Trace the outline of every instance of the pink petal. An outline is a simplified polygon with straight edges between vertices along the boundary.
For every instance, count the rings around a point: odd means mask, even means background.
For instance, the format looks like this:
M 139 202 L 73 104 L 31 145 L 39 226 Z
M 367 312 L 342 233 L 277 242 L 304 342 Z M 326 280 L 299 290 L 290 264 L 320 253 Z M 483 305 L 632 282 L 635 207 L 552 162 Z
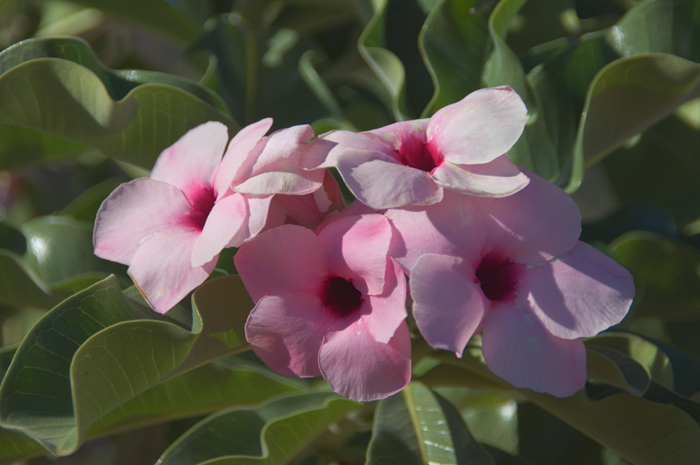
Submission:
M 200 232 L 178 228 L 160 232 L 142 243 L 135 253 L 130 265 L 128 272 L 141 292 L 154 310 L 160 313 L 164 313 L 174 306 L 196 287 L 206 280 L 215 267 L 217 257 L 200 267 L 191 267 L 193 246 Z
M 300 167 L 307 170 L 312 169 L 334 167 L 337 165 L 337 160 L 338 156 L 348 150 L 361 152 L 366 151 L 382 153 L 393 159 L 394 150 L 366 134 L 340 130 L 336 130 L 320 135 L 319 139 L 327 142 L 326 148 L 330 149 L 326 152 L 320 151 L 303 153 L 300 157 Z
M 249 214 L 248 229 L 248 237 L 254 237 L 262 231 L 283 224 L 283 222 L 271 224 L 268 217 L 273 196 L 259 196 L 244 194 L 243 195 L 247 202 Z
M 431 117 L 426 130 L 428 143 L 437 150 L 446 160 L 456 164 L 478 164 L 487 163 L 504 154 L 514 145 L 524 130 L 527 114 L 527 110 L 521 98 L 509 87 L 498 87 L 477 90 L 458 102 L 441 109 Z
M 182 192 L 172 185 L 147 178 L 139 178 L 119 186 L 102 204 L 96 217 L 93 241 L 96 255 L 102 258 L 128 265 L 141 244 L 157 233 L 176 227 L 188 216 L 192 208 Z
M 500 306 L 491 310 L 484 323 L 482 349 L 484 358 L 489 368 L 498 376 L 519 388 L 527 388 L 538 392 L 551 394 L 558 397 L 569 397 L 583 388 L 586 380 L 586 354 L 583 342 L 579 339 L 568 340 L 559 338 L 547 332 L 533 316 L 525 309 L 506 306 Z
M 432 253 L 459 257 L 471 263 L 481 256 L 481 241 L 475 241 L 475 232 L 473 226 L 475 214 L 469 200 L 474 198 L 451 192 L 446 190 L 444 199 L 440 203 L 421 208 L 417 207 L 398 209 L 389 209 L 385 214 L 391 221 L 397 232 L 392 243 L 391 256 L 409 273 L 420 256 L 426 253 Z
M 503 155 L 490 162 L 479 165 L 458 165 L 445 161 L 432 172 L 437 183 L 445 188 L 465 194 L 489 197 L 502 197 L 512 195 L 525 187 L 529 182 L 529 178 L 514 165 L 507 156 Z
M 212 121 L 203 124 L 189 131 L 171 146 L 163 151 L 158 158 L 150 174 L 151 179 L 165 182 L 177 187 L 193 202 L 191 191 L 212 187 L 215 174 L 218 168 L 228 141 L 228 132 L 226 126 L 218 122 Z
M 370 314 L 364 314 L 362 317 L 374 340 L 383 343 L 388 343 L 395 333 L 397 329 L 405 320 L 407 315 L 406 306 L 406 280 L 402 269 L 393 260 L 389 259 L 387 265 L 386 281 L 384 293 L 376 296 L 367 296 L 371 310 Z
M 323 140 L 310 142 L 314 135 L 310 125 L 300 125 L 278 131 L 267 138 L 264 148 L 255 161 L 245 179 L 235 179 L 235 191 L 251 194 L 305 194 L 310 193 L 320 188 L 323 181 L 325 170 L 316 170 L 308 171 L 302 170 L 299 166 L 300 157 L 307 153 L 327 152 L 329 144 Z
M 428 343 L 435 348 L 453 351 L 460 358 L 468 341 L 478 329 L 487 310 L 490 306 L 490 302 L 484 295 L 475 277 L 473 266 L 460 258 L 433 254 L 427 254 L 420 257 L 411 271 L 410 287 L 413 300 L 413 314 L 420 332 Z
M 318 363 L 319 350 L 325 333 L 330 324 L 337 319 L 337 316 L 325 309 L 319 298 L 315 295 L 304 292 L 282 292 L 262 297 L 251 312 L 245 326 L 246 339 L 258 357 L 275 372 L 287 376 L 309 377 L 321 375 Z
M 260 234 L 241 245 L 234 258 L 236 268 L 251 298 L 256 302 L 264 296 L 269 294 L 293 291 L 302 291 L 318 295 L 328 275 L 328 263 L 325 251 L 318 238 L 312 231 L 300 226 L 292 225 L 283 225 Z
M 522 190 L 508 197 L 497 199 L 471 197 L 469 201 L 474 211 L 482 214 L 475 216 L 474 227 L 477 232 L 481 232 L 483 242 L 486 251 L 496 250 L 516 262 L 525 264 L 541 262 L 569 251 L 576 245 L 581 231 L 581 214 L 573 199 L 560 188 L 540 177 L 525 171 L 530 180 L 529 184 Z
M 392 234 L 392 229 L 387 219 L 382 215 L 373 214 L 351 217 L 342 217 L 334 221 L 329 222 L 317 235 L 327 253 L 330 273 L 353 282 L 354 286 L 363 294 L 377 295 L 383 293 L 389 248 Z
M 369 131 L 363 133 L 375 140 L 379 141 L 397 151 L 401 148 L 403 144 L 410 141 L 419 140 L 426 142 L 426 130 L 428 123 L 428 119 L 420 119 L 394 123 L 380 128 Z
M 243 227 L 248 217 L 246 200 L 239 194 L 235 193 L 217 201 L 208 216 L 205 224 L 194 246 L 192 257 L 192 266 L 201 266 L 211 260 L 220 253 L 222 249 L 229 247 L 238 247 L 247 237 L 247 228 Z
M 272 118 L 266 118 L 249 125 L 239 131 L 230 143 L 219 168 L 214 182 L 214 186 L 218 195 L 220 196 L 224 195 L 244 165 L 252 164 L 262 148 L 263 144 L 257 145 L 270 128 L 273 123 Z
M 532 266 L 524 272 L 518 284 L 518 294 L 520 298 L 528 300 L 534 314 L 548 331 L 561 338 L 572 339 L 583 337 L 590 337 L 620 322 L 629 310 L 635 291 L 632 277 L 628 271 L 608 256 L 585 243 L 580 242 L 573 250 L 550 261 Z
M 331 325 L 321 346 L 318 359 L 322 374 L 334 391 L 348 398 L 359 401 L 372 401 L 385 398 L 403 389 L 410 382 L 411 370 L 411 348 L 410 337 L 406 324 L 401 324 L 394 335 L 388 343 L 377 342 L 367 329 L 362 319 L 356 321 L 344 319 Z
M 390 157 L 379 152 L 346 150 L 337 160 L 337 169 L 349 189 L 358 200 L 375 209 L 392 208 L 413 205 L 427 205 L 437 203 L 442 199 L 443 189 L 435 181 L 429 173 L 398 163 Z

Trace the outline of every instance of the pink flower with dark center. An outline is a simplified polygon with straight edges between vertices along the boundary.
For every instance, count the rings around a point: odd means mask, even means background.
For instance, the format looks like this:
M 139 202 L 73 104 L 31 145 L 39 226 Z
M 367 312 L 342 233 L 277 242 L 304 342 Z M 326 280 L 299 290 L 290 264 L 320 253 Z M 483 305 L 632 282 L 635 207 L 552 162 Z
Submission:
M 459 102 L 442 108 L 429 119 L 400 122 L 375 130 L 359 133 L 337 130 L 319 137 L 323 140 L 335 143 L 330 149 L 300 156 L 301 167 L 311 170 L 320 167 L 336 167 L 348 187 L 357 199 L 375 209 L 434 204 L 441 200 L 445 189 L 467 194 L 490 197 L 501 197 L 511 195 L 526 186 L 529 179 L 504 155 L 519 138 L 524 128 L 526 117 L 526 108 L 519 96 L 509 86 L 477 90 Z
M 584 386 L 586 378 L 586 357 L 582 338 L 592 336 L 621 321 L 629 309 L 634 295 L 633 279 L 628 271 L 597 249 L 577 240 L 580 233 L 580 214 L 572 199 L 560 189 L 543 179 L 529 173 L 530 183 L 525 189 L 507 198 L 491 199 L 447 193 L 441 203 L 422 209 L 390 210 L 386 213 L 400 234 L 400 240 L 394 242 L 392 255 L 409 273 L 414 316 L 418 327 L 427 342 L 436 348 L 454 351 L 460 358 L 467 343 L 475 333 L 482 332 L 482 354 L 491 371 L 515 386 L 564 397 L 573 394 Z
M 389 221 L 382 215 L 370 214 L 358 216 L 344 216 L 324 224 L 318 233 L 297 225 L 284 225 L 262 233 L 241 246 L 235 257 L 236 267 L 250 295 L 256 303 L 246 322 L 246 338 L 255 352 L 273 371 L 286 376 L 309 377 L 322 375 L 334 391 L 354 400 L 366 401 L 384 398 L 404 388 L 410 380 L 410 339 L 405 320 L 406 285 L 402 269 L 387 256 L 393 232 Z

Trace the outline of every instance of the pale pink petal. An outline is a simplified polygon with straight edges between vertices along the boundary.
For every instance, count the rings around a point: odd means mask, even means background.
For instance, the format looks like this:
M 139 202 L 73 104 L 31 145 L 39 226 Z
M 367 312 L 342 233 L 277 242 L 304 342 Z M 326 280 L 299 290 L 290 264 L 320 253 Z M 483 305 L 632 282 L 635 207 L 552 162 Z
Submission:
M 247 229 L 243 227 L 248 216 L 246 200 L 240 195 L 235 193 L 217 201 L 208 216 L 205 224 L 194 246 L 192 257 L 192 266 L 201 266 L 211 260 L 220 253 L 222 249 L 229 247 L 238 247 L 246 237 Z
M 396 158 L 395 150 L 376 140 L 365 133 L 358 133 L 342 130 L 336 130 L 321 135 L 318 139 L 325 141 L 329 144 L 325 146 L 330 149 L 326 152 L 320 151 L 312 152 L 308 152 L 301 155 L 299 160 L 301 169 L 311 169 L 335 167 L 337 163 L 338 156 L 348 150 L 361 152 L 365 151 L 377 153 L 380 158 L 382 154 L 392 160 Z
M 386 282 L 384 292 L 380 295 L 375 296 L 371 295 L 367 297 L 371 312 L 362 316 L 364 321 L 374 340 L 378 342 L 387 343 L 393 336 L 398 328 L 404 321 L 407 315 L 406 306 L 406 280 L 403 272 L 400 266 L 389 258 L 387 265 Z
M 230 143 L 219 168 L 214 183 L 215 190 L 219 196 L 224 195 L 244 165 L 249 165 L 253 163 L 259 152 L 262 148 L 262 144 L 257 145 L 270 128 L 273 123 L 272 118 L 266 118 L 254 123 L 250 124 L 239 131 Z
M 573 199 L 560 188 L 539 176 L 526 172 L 530 180 L 529 184 L 522 190 L 510 196 L 498 199 L 468 196 L 464 196 L 464 204 L 469 203 L 474 214 L 473 230 L 481 236 L 482 250 L 486 252 L 495 251 L 517 263 L 537 263 L 562 254 L 572 249 L 576 244 L 581 231 L 581 214 Z
M 270 221 L 268 217 L 270 214 L 270 206 L 274 196 L 258 196 L 245 194 L 243 195 L 247 202 L 249 214 L 248 227 L 248 237 L 254 237 L 262 231 L 284 224 L 281 222 Z
M 529 178 L 517 168 L 507 156 L 503 155 L 490 162 L 479 165 L 458 165 L 445 161 L 432 172 L 437 183 L 445 188 L 465 194 L 489 197 L 502 197 L 512 195 L 525 187 L 529 183 Z
M 328 263 L 325 251 L 318 238 L 312 231 L 298 225 L 283 225 L 260 234 L 241 245 L 234 258 L 236 268 L 251 298 L 256 302 L 264 296 L 270 294 L 291 291 L 303 291 L 318 295 L 328 275 Z
M 96 255 L 102 258 L 128 265 L 141 244 L 157 233 L 181 225 L 190 213 L 192 208 L 182 192 L 172 185 L 147 178 L 140 178 L 118 186 L 102 204 L 97 214 L 93 238 Z
M 203 124 L 189 131 L 176 142 L 160 154 L 150 174 L 151 179 L 166 182 L 181 189 L 192 203 L 194 199 L 191 192 L 205 188 L 212 188 L 215 174 L 221 162 L 224 151 L 228 142 L 228 132 L 226 126 L 218 122 L 212 121 Z
M 353 151 L 347 150 L 338 157 L 337 168 L 348 188 L 358 200 L 375 209 L 392 208 L 410 205 L 427 205 L 437 203 L 442 199 L 443 189 L 435 181 L 429 173 L 399 163 L 388 156 L 370 151 Z
M 573 250 L 548 262 L 533 265 L 524 271 L 518 283 L 517 292 L 519 298 L 528 300 L 534 314 L 548 331 L 561 338 L 568 339 L 593 336 L 613 325 L 619 323 L 629 310 L 635 291 L 632 277 L 628 271 L 611 258 L 587 244 L 580 242 Z
M 217 257 L 200 267 L 191 267 L 193 246 L 200 232 L 179 228 L 175 228 L 160 232 L 141 244 L 134 255 L 129 267 L 128 272 L 139 289 L 153 309 L 157 312 L 164 313 L 174 306 L 196 287 L 206 280 L 215 267 Z
M 318 233 L 318 237 L 327 253 L 330 273 L 353 282 L 354 286 L 363 294 L 379 295 L 383 293 L 389 248 L 392 234 L 392 229 L 388 220 L 382 215 L 374 214 L 350 217 L 342 217 L 330 222 Z
M 420 119 L 394 123 L 383 127 L 362 133 L 390 147 L 395 151 L 399 151 L 403 145 L 410 141 L 411 142 L 419 140 L 424 144 L 426 141 L 426 128 L 428 123 L 428 119 Z
M 343 319 L 331 325 L 327 332 L 319 353 L 319 365 L 323 376 L 334 391 L 348 398 L 359 401 L 372 401 L 385 398 L 401 390 L 408 385 L 411 375 L 411 345 L 409 332 L 405 323 L 400 325 L 391 340 L 387 344 L 375 341 L 362 320 Z
M 495 374 L 518 388 L 527 388 L 537 392 L 546 393 L 559 397 L 571 396 L 584 387 L 586 379 L 586 354 L 583 342 L 579 339 L 570 340 L 558 338 L 546 331 L 527 309 L 507 306 L 500 306 L 492 309 L 487 316 L 483 328 L 482 352 L 487 365 Z
M 432 253 L 459 257 L 471 263 L 478 259 L 481 254 L 481 233 L 477 239 L 474 227 L 475 215 L 477 215 L 469 201 L 470 197 L 452 192 L 446 190 L 444 199 L 440 203 L 421 208 L 417 207 L 387 210 L 385 214 L 391 221 L 397 231 L 391 249 L 391 256 L 409 273 L 419 257 L 426 253 Z
M 514 145 L 524 130 L 527 114 L 527 110 L 521 98 L 509 86 L 476 90 L 459 102 L 443 107 L 431 117 L 426 129 L 428 143 L 432 150 L 436 150 L 448 161 L 458 164 L 476 164 L 487 163 L 504 154 Z
M 413 313 L 417 326 L 424 338 L 432 347 L 452 351 L 460 358 L 466 345 L 479 327 L 485 314 L 490 307 L 490 302 L 484 295 L 475 277 L 473 265 L 459 258 L 433 254 L 427 254 L 420 257 L 411 271 L 410 285 L 413 302 Z
M 320 299 L 315 295 L 304 292 L 281 292 L 268 295 L 260 299 L 249 315 L 245 327 L 246 339 L 258 357 L 275 372 L 287 376 L 310 377 L 320 375 L 318 360 L 320 347 L 325 333 L 330 324 L 337 319 L 336 315 L 324 307 Z
M 236 191 L 251 194 L 305 194 L 313 192 L 321 187 L 325 171 L 321 169 L 309 171 L 302 170 L 299 166 L 300 157 L 306 153 L 329 152 L 331 144 L 322 140 L 310 142 L 314 135 L 310 125 L 300 125 L 275 132 L 266 139 L 264 148 L 255 161 L 245 179 L 235 179 L 234 186 Z

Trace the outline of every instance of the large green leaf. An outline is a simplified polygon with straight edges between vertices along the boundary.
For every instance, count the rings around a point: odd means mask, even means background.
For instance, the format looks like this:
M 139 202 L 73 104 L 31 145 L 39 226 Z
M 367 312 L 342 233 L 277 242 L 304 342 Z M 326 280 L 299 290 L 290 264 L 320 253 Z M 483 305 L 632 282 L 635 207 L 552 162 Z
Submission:
M 41 279 L 51 287 L 60 287 L 63 282 L 74 278 L 78 275 L 99 271 L 124 272 L 123 267 L 97 258 L 93 253 L 92 234 L 92 225 L 66 217 L 57 216 L 36 217 L 23 225 L 22 229 L 27 241 L 27 251 L 24 256 L 26 263 L 39 275 Z
M 631 462 L 640 465 L 690 465 L 695 463 L 700 453 L 700 418 L 694 419 L 685 409 L 690 410 L 693 415 L 697 415 L 696 404 L 686 408 L 681 401 L 670 402 L 662 397 L 657 397 L 662 403 L 630 395 L 613 395 L 597 400 L 591 400 L 583 390 L 571 397 L 562 399 L 524 389 L 510 388 L 588 436 Z M 489 379 L 505 388 L 510 385 L 492 374 L 480 359 L 466 352 L 462 359 L 441 355 L 440 359 L 451 366 L 472 372 Z M 655 389 L 660 385 L 654 383 Z
M 639 3 L 629 10 L 625 15 L 611 30 L 609 34 L 610 43 L 623 56 L 630 56 L 648 53 L 669 53 L 696 62 L 700 62 L 700 36 L 697 32 L 700 27 L 700 2 L 696 0 L 654 0 Z
M 16 308 L 27 306 L 42 308 L 49 308 L 55 305 L 68 295 L 59 292 L 52 291 L 31 268 L 27 266 L 20 256 L 11 251 L 0 249 L 0 304 Z
M 192 81 L 160 73 L 140 71 L 112 71 L 102 67 L 87 44 L 78 39 L 33 39 L 14 45 L 0 54 L 0 168 L 6 169 L 77 153 L 88 147 L 100 150 L 110 156 L 147 168 L 151 167 L 159 153 L 193 127 L 210 120 L 222 121 L 233 131 L 238 129 L 237 125 L 214 105 L 220 102 L 216 95 Z
M 694 247 L 654 234 L 642 232 L 631 232 L 622 236 L 611 243 L 611 250 L 617 260 L 634 274 L 636 278 L 644 284 L 644 292 L 639 303 L 634 308 L 633 317 L 655 317 L 663 320 L 668 319 L 688 318 L 697 319 L 700 315 L 700 252 Z
M 431 101 L 425 109 L 422 116 L 427 118 L 440 108 L 462 99 L 468 94 L 482 87 L 482 72 L 491 46 L 487 28 L 488 12 L 483 10 L 475 11 L 471 10 L 479 3 L 475 0 L 441 0 L 430 13 L 420 34 L 419 42 L 426 64 L 434 82 L 435 92 Z
M 362 405 L 328 392 L 320 393 L 292 394 L 249 408 L 234 408 L 219 412 L 205 419 L 182 436 L 165 451 L 158 463 L 162 465 L 185 465 L 204 462 L 217 465 L 232 464 L 240 465 L 247 464 L 279 464 L 288 463 L 307 447 L 310 442 L 327 432 L 329 425 L 334 424 Z
M 595 77 L 589 88 L 576 140 L 574 157 L 583 160 L 589 165 L 598 161 L 632 137 L 644 131 L 670 114 L 683 103 L 700 96 L 700 65 L 672 55 L 664 54 L 650 54 L 618 59 L 603 68 Z
M 88 428 L 111 411 L 158 384 L 179 374 L 215 359 L 247 348 L 243 334 L 242 321 L 253 306 L 236 275 L 205 283 L 195 294 L 191 330 L 142 306 L 122 293 L 114 278 L 109 278 L 69 298 L 50 312 L 36 324 L 21 344 L 0 388 L 0 421 L 3 427 L 23 432 L 36 440 L 54 455 L 68 455 L 80 445 Z
M 368 447 L 367 463 L 371 465 L 400 463 L 405 465 L 432 464 L 494 464 L 488 453 L 475 441 L 456 408 L 442 397 L 421 383 L 415 381 L 400 393 L 382 401 L 376 411 L 372 438 Z

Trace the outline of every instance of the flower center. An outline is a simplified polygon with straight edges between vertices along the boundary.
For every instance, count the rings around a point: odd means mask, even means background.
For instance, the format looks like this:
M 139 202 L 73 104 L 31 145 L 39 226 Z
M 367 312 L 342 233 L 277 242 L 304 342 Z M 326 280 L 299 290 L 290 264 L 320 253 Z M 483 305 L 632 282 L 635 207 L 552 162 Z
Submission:
M 425 172 L 431 172 L 442 163 L 442 157 L 437 153 L 433 153 L 428 145 L 421 135 L 416 133 L 412 133 L 406 139 L 402 140 L 397 152 L 399 156 L 399 161 L 405 165 L 418 169 Z
M 201 188 L 200 189 L 192 190 L 188 199 L 193 207 L 187 219 L 189 225 L 200 231 L 202 230 L 211 211 L 216 201 L 216 196 L 212 188 Z
M 329 277 L 326 281 L 322 299 L 325 306 L 343 315 L 346 315 L 360 307 L 362 303 L 362 293 L 356 289 L 352 282 L 340 277 Z
M 509 300 L 514 297 L 516 285 L 520 276 L 519 267 L 509 259 L 493 253 L 488 253 L 482 260 L 476 270 L 475 274 L 478 281 L 484 294 L 490 301 L 501 302 Z

